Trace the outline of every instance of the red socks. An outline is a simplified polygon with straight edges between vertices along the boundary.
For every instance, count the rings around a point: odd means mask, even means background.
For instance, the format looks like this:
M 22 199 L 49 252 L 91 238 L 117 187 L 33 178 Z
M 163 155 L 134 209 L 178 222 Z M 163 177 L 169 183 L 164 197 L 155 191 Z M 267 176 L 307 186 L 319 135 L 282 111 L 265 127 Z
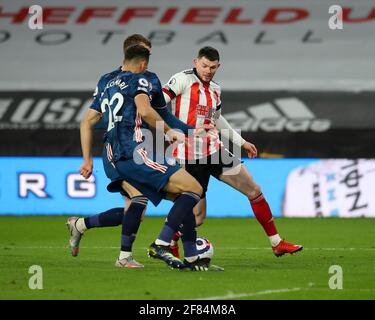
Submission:
M 268 236 L 272 236 L 278 233 L 275 225 L 273 220 L 272 213 L 269 206 L 262 193 L 254 199 L 250 200 L 250 202 L 251 206 L 256 218 L 258 221 L 262 226 Z
M 174 244 L 178 242 L 181 236 L 181 234 L 178 230 L 176 233 L 174 233 L 172 240 L 172 244 Z

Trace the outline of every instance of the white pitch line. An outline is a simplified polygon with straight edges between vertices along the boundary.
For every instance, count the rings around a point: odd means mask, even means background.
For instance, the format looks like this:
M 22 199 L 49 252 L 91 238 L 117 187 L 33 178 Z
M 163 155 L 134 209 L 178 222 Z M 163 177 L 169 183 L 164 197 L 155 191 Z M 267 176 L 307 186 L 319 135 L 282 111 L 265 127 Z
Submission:
M 335 248 L 328 248 L 310 247 L 304 247 L 303 250 L 315 250 L 334 251 L 339 250 L 348 251 L 346 250 L 353 251 L 358 250 L 371 251 L 375 251 L 375 248 L 357 248 L 353 247 L 347 248 L 343 247 Z M 215 247 L 215 249 L 219 249 L 240 250 L 270 250 L 270 247 Z
M 203 298 L 193 299 L 194 300 L 221 300 L 241 298 L 258 296 L 271 294 L 286 293 L 300 291 L 331 291 L 331 289 L 327 288 L 328 289 L 322 288 L 318 288 L 308 287 L 310 288 L 305 288 L 277 289 L 273 289 L 261 291 L 250 293 L 240 293 L 236 294 L 232 292 L 229 291 L 227 295 L 223 296 L 216 296 Z M 375 289 L 362 288 L 356 289 L 348 289 L 344 288 L 341 292 L 345 292 L 349 291 L 354 292 L 375 292 Z
M 66 249 L 70 247 L 68 246 L 14 246 L 0 245 L 0 247 L 6 248 L 9 249 L 33 249 L 31 250 L 38 249 Z M 119 249 L 119 246 L 107 246 L 103 247 L 95 246 L 90 246 L 86 247 L 84 246 L 80 246 L 80 249 Z
M 304 247 L 305 252 L 306 250 L 337 251 L 357 251 L 355 250 L 364 251 L 375 251 L 375 248 L 353 248 L 355 247 L 347 248 L 342 247 L 336 248 L 324 248 L 308 247 Z M 65 249 L 69 246 L 19 246 L 0 244 L 0 247 L 11 249 Z M 220 250 L 265 250 L 269 251 L 271 247 L 215 247 L 215 249 Z M 80 246 L 81 249 L 118 249 L 120 246 Z M 146 247 L 141 249 L 147 249 Z
M 228 294 L 224 296 L 216 296 L 203 298 L 195 299 L 193 300 L 220 300 L 233 299 L 246 297 L 250 297 L 264 295 L 281 293 L 285 293 L 299 291 L 304 289 L 298 288 L 293 288 L 289 289 L 284 289 L 267 290 L 250 293 L 241 293 L 235 294 L 232 292 L 228 292 Z

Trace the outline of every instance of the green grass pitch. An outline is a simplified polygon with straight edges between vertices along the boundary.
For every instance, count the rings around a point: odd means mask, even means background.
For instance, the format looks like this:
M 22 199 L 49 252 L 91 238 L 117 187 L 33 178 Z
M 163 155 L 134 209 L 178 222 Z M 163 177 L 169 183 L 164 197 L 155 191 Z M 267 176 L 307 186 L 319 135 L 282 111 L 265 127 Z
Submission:
M 147 258 L 146 249 L 158 234 L 164 219 L 157 217 L 146 217 L 140 228 L 134 247 L 134 257 L 146 266 L 142 269 L 119 269 L 114 267 L 120 239 L 120 227 L 88 230 L 82 238 L 80 256 L 72 258 L 67 247 L 68 232 L 65 226 L 66 216 L 27 216 L 23 217 L 3 216 L 0 221 L 0 299 L 208 299 L 375 299 L 375 246 L 373 240 L 375 225 L 375 219 L 291 219 L 281 218 L 275 219 L 280 233 L 287 240 L 304 245 L 304 250 L 296 254 L 277 258 L 272 254 L 267 237 L 255 219 L 243 218 L 209 219 L 198 230 L 198 235 L 204 236 L 212 241 L 215 251 L 213 263 L 225 267 L 225 272 L 184 272 L 169 269 L 164 262 Z M 30 290 L 28 283 L 31 276 L 28 272 L 31 265 L 40 265 L 43 271 L 43 290 Z M 342 267 L 342 289 L 329 289 L 330 277 L 339 275 L 328 271 L 333 264 Z

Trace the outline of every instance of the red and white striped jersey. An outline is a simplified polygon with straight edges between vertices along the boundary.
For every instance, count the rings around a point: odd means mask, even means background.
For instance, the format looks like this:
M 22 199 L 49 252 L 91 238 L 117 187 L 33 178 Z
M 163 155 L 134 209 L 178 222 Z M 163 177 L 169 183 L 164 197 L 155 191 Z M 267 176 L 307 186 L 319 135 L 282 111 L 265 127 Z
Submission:
M 171 102 L 172 113 L 183 122 L 196 128 L 211 124 L 216 126 L 216 120 L 218 115 L 217 111 L 221 109 L 221 102 L 220 98 L 221 90 L 219 85 L 212 81 L 208 83 L 202 81 L 197 74 L 195 69 L 190 69 L 178 73 L 172 76 L 167 84 L 163 86 L 164 97 L 167 103 Z M 198 137 L 190 138 L 188 143 L 178 145 L 174 153 L 175 157 L 181 160 L 186 159 L 199 159 L 211 155 L 219 150 L 222 145 L 221 141 L 217 138 L 207 137 Z

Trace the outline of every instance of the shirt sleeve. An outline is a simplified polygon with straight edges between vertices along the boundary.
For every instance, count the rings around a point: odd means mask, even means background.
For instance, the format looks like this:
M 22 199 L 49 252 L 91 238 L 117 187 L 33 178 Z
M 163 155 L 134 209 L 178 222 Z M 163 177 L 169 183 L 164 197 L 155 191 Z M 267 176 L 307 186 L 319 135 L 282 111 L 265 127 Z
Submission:
M 100 101 L 101 83 L 101 82 L 100 79 L 97 85 L 93 94 L 94 99 L 93 100 L 91 106 L 90 104 L 90 109 L 94 109 L 96 111 L 101 113 Z
M 92 104 L 90 105 L 90 109 L 92 109 L 102 114 L 102 118 L 95 124 L 94 128 L 97 129 L 105 129 L 107 126 L 106 117 L 103 117 L 103 114 L 101 108 L 100 102 L 101 92 L 103 92 L 103 88 L 102 79 L 100 79 L 95 89 L 93 96 L 94 98 Z
M 142 74 L 133 78 L 129 85 L 129 93 L 131 97 L 135 98 L 137 95 L 142 94 L 148 94 L 146 95 L 150 96 L 150 85 L 146 77 Z
M 184 90 L 186 83 L 186 75 L 182 72 L 181 72 L 172 76 L 169 80 L 163 87 L 163 91 L 164 97 L 167 103 L 174 99 L 177 96 L 181 94 Z
M 156 75 L 152 85 L 151 94 L 151 104 L 154 109 L 160 109 L 167 108 L 165 99 L 163 93 L 161 84 L 159 79 Z
M 223 136 L 231 141 L 236 145 L 240 147 L 246 142 L 238 132 L 232 128 L 232 127 L 222 115 L 220 115 L 216 122 L 216 126 L 219 130 L 222 136 Z

